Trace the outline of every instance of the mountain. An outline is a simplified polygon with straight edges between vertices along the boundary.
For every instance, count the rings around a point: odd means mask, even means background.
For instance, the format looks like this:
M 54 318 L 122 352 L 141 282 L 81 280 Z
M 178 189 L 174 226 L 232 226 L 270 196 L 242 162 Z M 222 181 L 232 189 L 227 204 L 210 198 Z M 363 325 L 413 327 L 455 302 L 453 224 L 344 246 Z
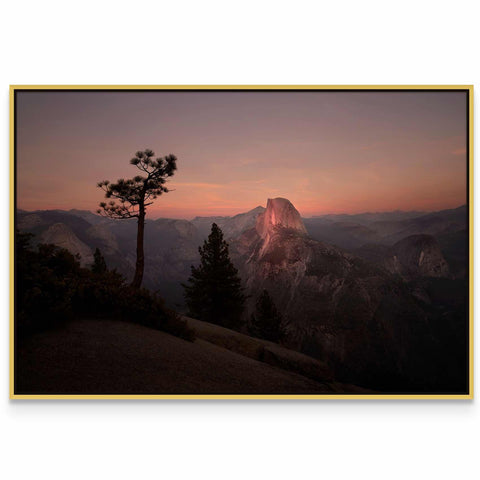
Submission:
M 234 238 L 239 235 L 244 231 L 254 226 L 258 215 L 264 212 L 265 208 L 261 206 L 257 206 L 257 207 L 247 212 L 236 215 L 232 217 L 227 216 L 203 217 L 196 217 L 190 222 L 195 226 L 202 237 L 206 238 L 210 232 L 212 223 L 216 223 L 221 228 L 225 238 L 227 239 Z
M 413 211 L 395 211 L 391 212 L 384 212 L 352 214 L 330 214 L 303 219 L 309 234 L 315 239 L 334 244 L 346 249 L 357 248 L 368 243 L 385 243 L 383 239 L 383 231 L 377 226 L 383 224 L 381 223 L 396 225 L 400 222 L 413 219 L 420 216 L 425 215 L 425 212 Z M 405 227 L 397 227 L 400 229 Z
M 334 223 L 341 222 L 354 223 L 364 225 L 368 225 L 377 221 L 401 221 L 425 215 L 428 212 L 418 211 L 404 211 L 396 210 L 398 211 L 384 212 L 368 212 L 356 214 L 329 214 L 311 217 L 312 220 Z
M 70 227 L 62 223 L 54 223 L 45 230 L 42 233 L 40 237 L 42 243 L 53 244 L 61 248 L 64 248 L 70 251 L 71 253 L 80 257 L 81 264 L 85 266 L 93 263 L 93 254 L 90 248 L 77 237 Z
M 44 211 L 24 212 L 17 212 L 17 226 L 20 230 L 29 231 L 35 234 L 39 233 L 50 226 L 55 223 L 62 223 L 69 227 L 73 232 L 81 241 L 86 242 L 87 236 L 86 231 L 91 225 L 91 223 L 76 215 L 70 214 L 69 212 L 57 210 L 42 210 Z
M 90 241 L 89 243 L 94 244 L 101 249 L 103 255 L 110 256 L 120 253 L 120 248 L 116 237 L 112 231 L 112 228 L 105 224 L 99 223 L 94 223 L 85 231 Z
M 17 229 L 35 234 L 34 243 L 52 243 L 80 256 L 82 265 L 92 264 L 94 248 L 99 248 L 104 256 L 109 268 L 115 268 L 129 280 L 134 276 L 137 226 L 135 219 L 115 221 L 86 211 L 75 210 L 65 211 L 54 210 L 29 212 L 17 211 Z M 190 272 L 190 266 L 197 262 L 198 246 L 203 240 L 196 227 L 186 220 L 160 219 L 146 221 L 145 236 L 145 253 L 147 260 L 145 264 L 144 286 L 152 290 L 159 290 L 169 306 L 183 305 L 183 290 L 180 283 L 186 281 Z
M 68 213 L 83 219 L 93 225 L 102 224 L 107 224 L 112 222 L 112 220 L 108 218 L 95 214 L 87 210 L 69 209 Z
M 430 235 L 411 235 L 393 245 L 386 255 L 385 262 L 386 269 L 392 273 L 398 274 L 403 278 L 407 280 L 415 278 L 419 276 L 430 277 L 449 277 L 449 268 L 436 239 Z
M 435 237 L 431 235 L 421 234 L 423 235 L 411 235 L 401 240 L 390 247 L 385 245 L 371 244 L 367 244 L 351 251 L 365 260 L 382 267 L 393 274 L 397 274 L 407 281 L 420 277 L 433 277 L 446 278 L 451 277 L 450 268 L 443 254 L 439 243 Z
M 304 220 L 305 225 L 310 236 L 317 240 L 333 244 L 345 249 L 357 248 L 367 243 L 382 243 L 382 237 L 377 231 L 366 225 L 358 223 L 345 221 L 337 222 L 324 221 L 323 219 L 310 218 Z
M 93 252 L 99 247 L 109 268 L 118 270 L 129 282 L 135 271 L 137 226 L 136 219 L 112 220 L 87 211 L 73 209 L 68 211 L 52 210 L 28 212 L 17 210 L 17 229 L 35 234 L 34 243 L 45 242 L 52 243 L 80 256 L 82 266 L 93 263 Z M 198 249 L 210 231 L 213 218 L 205 217 L 202 221 L 192 222 L 186 220 L 161 218 L 156 220 L 146 220 L 144 246 L 146 260 L 143 285 L 151 290 L 159 292 L 166 300 L 168 306 L 182 310 L 184 305 L 182 282 L 185 282 L 190 274 L 190 266 L 198 263 Z M 256 217 L 264 208 L 259 206 L 251 211 L 231 217 L 222 217 L 220 223 L 225 226 L 226 232 L 233 236 L 240 234 L 243 230 L 255 224 Z
M 382 214 L 332 215 L 303 219 L 309 235 L 314 239 L 334 244 L 346 249 L 357 248 L 365 244 L 372 243 L 391 245 L 408 236 L 419 234 L 428 234 L 437 236 L 465 230 L 468 224 L 467 208 L 465 205 L 458 208 L 429 213 L 415 212 L 387 212 Z
M 370 261 L 378 261 L 383 258 L 386 250 L 405 238 L 415 235 L 429 235 L 435 238 L 439 245 L 442 254 L 449 265 L 450 275 L 454 278 L 466 278 L 468 259 L 468 209 L 465 205 L 455 209 L 451 209 L 428 213 L 416 212 L 387 212 L 383 214 L 333 215 L 304 219 L 305 225 L 310 236 L 314 239 L 332 244 L 353 252 Z
M 455 322 L 462 321 L 458 316 L 445 317 L 442 324 L 434 322 L 436 312 L 423 307 L 418 298 L 402 277 L 339 248 L 311 238 L 297 210 L 287 199 L 268 199 L 266 211 L 258 216 L 255 227 L 244 232 L 232 245 L 232 255 L 244 281 L 249 299 L 248 313 L 252 313 L 258 293 L 266 289 L 283 315 L 288 346 L 315 357 L 332 367 L 339 379 L 383 389 L 390 383 L 407 389 L 425 387 L 425 378 L 437 386 L 442 383 L 442 374 L 439 370 L 438 344 L 443 342 L 445 331 L 454 328 Z M 428 274 L 435 270 L 439 260 L 441 273 L 444 265 L 432 240 L 423 238 L 421 242 L 411 238 L 404 244 L 397 245 L 395 252 L 399 254 L 408 268 L 411 248 L 425 252 L 421 262 Z M 446 345 L 442 353 L 448 356 L 449 349 L 459 347 Z

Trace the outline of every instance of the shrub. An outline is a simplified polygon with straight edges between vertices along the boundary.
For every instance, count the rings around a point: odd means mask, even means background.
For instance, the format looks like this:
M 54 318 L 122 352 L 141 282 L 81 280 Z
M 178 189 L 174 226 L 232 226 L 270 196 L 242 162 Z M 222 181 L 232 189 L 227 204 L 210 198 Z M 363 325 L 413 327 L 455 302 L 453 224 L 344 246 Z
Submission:
M 78 283 L 74 299 L 74 308 L 76 312 L 98 316 L 109 316 L 117 311 L 119 303 L 119 299 L 124 293 L 126 287 L 124 278 L 115 271 L 106 271 L 100 274 L 91 272 L 85 269 L 79 275 Z
M 16 313 L 18 332 L 22 334 L 45 329 L 56 325 L 73 316 L 73 298 L 75 294 L 76 282 L 80 269 L 79 261 L 66 250 L 60 249 L 52 245 L 39 245 L 37 250 L 33 250 L 30 246 L 31 235 L 17 234 L 15 283 L 16 289 Z
M 37 249 L 30 246 L 31 235 L 17 232 L 16 241 L 16 326 L 21 336 L 56 326 L 76 315 L 83 315 L 117 318 L 164 331 L 190 341 L 194 341 L 194 333 L 176 313 L 166 308 L 163 301 L 159 296 L 144 289 L 136 289 L 126 284 L 125 279 L 118 273 L 104 268 L 104 261 L 99 250 L 95 251 L 95 262 L 90 269 L 82 268 L 78 259 L 66 250 L 52 245 L 39 245 Z
M 131 321 L 152 328 L 158 329 L 179 337 L 189 341 L 193 341 L 195 337 L 194 332 L 180 316 L 175 312 L 166 308 L 163 299 L 157 295 L 145 289 L 136 289 L 126 285 L 123 290 L 123 294 L 119 297 L 120 301 L 118 313 L 124 320 Z

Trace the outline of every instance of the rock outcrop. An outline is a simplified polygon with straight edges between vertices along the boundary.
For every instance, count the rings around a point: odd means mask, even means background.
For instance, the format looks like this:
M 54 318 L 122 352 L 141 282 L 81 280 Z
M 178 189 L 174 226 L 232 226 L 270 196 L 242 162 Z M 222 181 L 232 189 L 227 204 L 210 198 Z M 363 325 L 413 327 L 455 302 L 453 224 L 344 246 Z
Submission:
M 283 315 L 288 345 L 327 363 L 345 380 L 361 381 L 371 385 L 375 384 L 375 377 L 383 378 L 399 375 L 404 367 L 398 359 L 408 357 L 411 345 L 409 341 L 399 342 L 395 341 L 402 336 L 408 339 L 413 335 L 413 324 L 408 322 L 412 317 L 422 323 L 423 313 L 401 280 L 388 272 L 336 247 L 312 239 L 307 234 L 299 213 L 287 199 L 269 200 L 265 213 L 258 217 L 256 227 L 245 232 L 232 246 L 232 251 L 249 296 L 248 315 L 253 311 L 258 293 L 266 289 Z
M 445 278 L 449 276 L 449 268 L 436 239 L 430 235 L 413 235 L 407 237 L 393 245 L 389 250 L 384 261 L 385 268 L 392 273 L 400 275 L 404 279 L 408 281 L 420 277 L 432 277 Z
M 62 223 L 55 223 L 42 233 L 40 237 L 42 242 L 45 243 L 53 244 L 61 248 L 64 248 L 68 250 L 74 255 L 80 255 L 80 262 L 83 266 L 93 263 L 93 254 L 91 249 L 75 235 L 75 233 L 66 225 Z
M 277 198 L 273 199 L 268 199 L 266 210 L 258 216 L 256 223 L 256 229 L 259 236 L 263 239 L 274 234 L 279 229 L 287 229 L 295 232 L 298 234 L 306 235 L 307 231 L 299 213 L 289 200 L 282 198 Z
M 101 224 L 94 224 L 86 230 L 86 233 L 91 240 L 92 244 L 96 244 L 96 248 L 100 248 L 102 254 L 107 255 L 111 255 L 120 254 L 119 246 L 116 238 L 107 225 Z

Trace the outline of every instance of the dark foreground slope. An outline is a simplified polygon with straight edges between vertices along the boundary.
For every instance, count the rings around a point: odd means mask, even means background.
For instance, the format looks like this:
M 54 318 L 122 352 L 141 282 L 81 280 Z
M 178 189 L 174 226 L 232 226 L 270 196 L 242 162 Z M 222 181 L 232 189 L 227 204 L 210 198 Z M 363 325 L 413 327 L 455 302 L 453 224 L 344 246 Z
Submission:
M 18 345 L 16 353 L 16 394 L 278 394 L 339 393 L 339 386 L 315 381 L 300 375 L 277 368 L 198 339 L 191 343 L 162 332 L 126 322 L 101 319 L 75 320 L 58 330 L 33 335 Z M 356 391 L 353 386 L 349 391 Z

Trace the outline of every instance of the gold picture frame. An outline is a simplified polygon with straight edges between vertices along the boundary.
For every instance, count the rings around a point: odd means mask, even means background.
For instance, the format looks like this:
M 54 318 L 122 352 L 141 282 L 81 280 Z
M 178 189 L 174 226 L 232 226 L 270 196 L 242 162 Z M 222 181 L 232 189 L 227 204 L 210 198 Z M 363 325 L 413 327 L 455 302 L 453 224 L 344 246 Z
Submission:
M 110 400 L 114 399 L 127 400 L 327 400 L 430 400 L 434 399 L 445 400 L 460 399 L 464 400 L 473 399 L 474 346 L 473 341 L 473 178 L 473 85 L 468 85 L 11 85 L 10 90 L 10 211 L 10 382 L 10 398 L 14 400 L 32 399 L 37 400 Z M 326 394 L 298 395 L 294 394 L 280 395 L 257 395 L 247 394 L 236 395 L 196 394 L 174 395 L 165 394 L 145 395 L 130 394 L 124 395 L 104 395 L 88 394 L 58 395 L 52 394 L 32 395 L 16 394 L 14 390 L 14 363 L 15 359 L 14 318 L 14 259 L 15 173 L 15 93 L 29 90 L 103 90 L 107 91 L 124 90 L 159 90 L 200 90 L 204 91 L 213 90 L 293 90 L 386 91 L 411 91 L 460 90 L 468 92 L 468 166 L 467 175 L 468 179 L 469 257 L 469 271 L 468 282 L 469 296 L 468 303 L 469 320 L 468 324 L 469 366 L 469 389 L 467 394 L 454 394 L 448 395 L 424 394 Z

